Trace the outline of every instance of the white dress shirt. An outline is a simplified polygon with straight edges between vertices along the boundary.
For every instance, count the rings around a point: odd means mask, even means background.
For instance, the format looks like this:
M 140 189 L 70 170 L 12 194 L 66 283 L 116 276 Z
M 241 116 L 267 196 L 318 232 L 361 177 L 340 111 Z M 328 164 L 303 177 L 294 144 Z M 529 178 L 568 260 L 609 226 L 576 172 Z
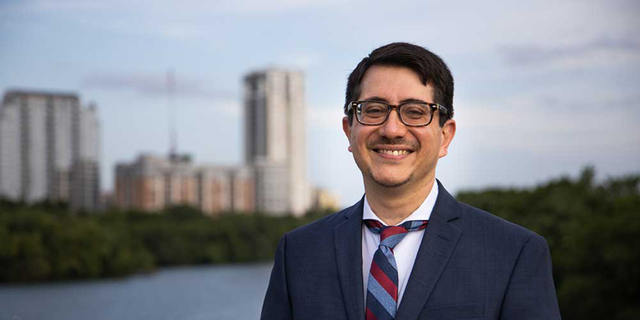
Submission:
M 398 299 L 397 304 L 400 305 L 417 253 L 425 231 L 426 230 L 410 231 L 393 250 L 398 269 Z M 380 236 L 369 230 L 367 226 L 362 224 L 362 249 L 364 296 L 364 300 L 366 305 L 367 289 L 370 269 L 374 254 L 378 248 L 380 241 Z M 429 219 L 437 198 L 438 192 L 437 184 L 434 180 L 433 186 L 429 194 L 420 207 L 409 216 L 398 224 L 399 225 L 407 221 L 416 220 L 427 220 Z M 365 194 L 363 213 L 363 219 L 372 219 L 380 221 L 383 225 L 387 225 L 372 211 Z

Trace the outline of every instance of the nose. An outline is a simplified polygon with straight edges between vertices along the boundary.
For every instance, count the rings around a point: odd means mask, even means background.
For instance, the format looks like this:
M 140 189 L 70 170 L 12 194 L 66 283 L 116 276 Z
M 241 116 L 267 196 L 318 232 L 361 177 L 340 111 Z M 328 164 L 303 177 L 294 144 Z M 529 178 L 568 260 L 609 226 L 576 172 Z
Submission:
M 397 112 L 394 110 L 391 111 L 388 118 L 381 126 L 379 130 L 379 134 L 386 137 L 391 139 L 400 137 L 404 137 L 407 131 L 407 127 L 402 123 Z

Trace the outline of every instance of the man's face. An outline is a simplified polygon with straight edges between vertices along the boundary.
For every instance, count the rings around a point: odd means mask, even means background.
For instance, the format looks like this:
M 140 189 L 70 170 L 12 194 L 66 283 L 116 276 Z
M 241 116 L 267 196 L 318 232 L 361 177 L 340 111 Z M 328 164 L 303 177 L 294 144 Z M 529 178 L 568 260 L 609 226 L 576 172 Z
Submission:
M 425 127 L 409 127 L 402 124 L 394 108 L 385 123 L 375 126 L 366 126 L 361 124 L 354 118 L 350 127 L 346 117 L 343 120 L 343 129 L 350 142 L 349 150 L 353 153 L 354 158 L 363 175 L 365 186 L 373 184 L 385 187 L 407 187 L 411 190 L 425 186 L 435 178 L 435 170 L 438 159 L 446 155 L 448 146 L 455 133 L 455 123 L 451 118 L 442 128 L 439 124 L 439 113 L 435 114 L 431 123 Z M 407 100 L 416 100 L 433 103 L 433 86 L 423 85 L 418 74 L 405 67 L 381 66 L 374 65 L 367 70 L 360 85 L 361 93 L 357 100 L 381 100 L 393 105 L 398 105 Z

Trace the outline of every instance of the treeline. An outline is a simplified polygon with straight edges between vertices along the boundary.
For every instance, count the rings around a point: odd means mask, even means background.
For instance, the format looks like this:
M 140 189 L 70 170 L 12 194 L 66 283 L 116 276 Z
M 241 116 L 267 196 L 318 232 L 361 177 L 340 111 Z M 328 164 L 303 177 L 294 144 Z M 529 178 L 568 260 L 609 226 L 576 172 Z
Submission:
M 608 319 L 612 320 L 640 319 L 640 174 L 612 179 L 599 184 L 594 181 L 594 169 L 586 168 L 578 179 L 561 178 L 530 189 L 491 189 L 475 192 L 463 192 L 457 195 L 459 200 L 485 210 L 528 228 L 544 236 L 549 244 L 552 255 L 554 278 L 563 319 Z
M 69 213 L 66 207 L 46 204 L 30 206 L 0 201 L 0 282 L 15 282 L 112 277 L 153 270 L 161 266 L 192 264 L 243 263 L 270 260 L 279 239 L 283 233 L 314 220 L 328 213 L 316 213 L 302 218 L 269 216 L 257 214 L 223 214 L 215 218 L 205 217 L 197 210 L 187 207 L 175 207 L 157 214 L 111 211 L 98 215 Z M 640 175 L 620 177 L 597 183 L 594 179 L 594 170 L 587 167 L 577 179 L 563 177 L 532 188 L 512 189 L 490 189 L 462 192 L 457 195 L 458 199 L 533 230 L 546 238 L 552 251 L 554 277 L 563 319 L 640 319 L 640 192 Z
M 126 212 L 112 211 L 100 215 L 82 214 L 71 214 L 64 205 L 43 204 L 30 206 L 0 200 L 0 282 L 21 282 L 72 279 L 80 279 L 123 276 L 138 272 L 149 272 L 161 266 L 178 265 L 258 262 L 271 260 L 281 235 L 326 213 L 314 213 L 304 218 L 284 217 L 275 217 L 257 214 L 223 214 L 215 218 L 206 217 L 197 210 L 189 207 L 176 207 L 154 214 L 131 211 Z

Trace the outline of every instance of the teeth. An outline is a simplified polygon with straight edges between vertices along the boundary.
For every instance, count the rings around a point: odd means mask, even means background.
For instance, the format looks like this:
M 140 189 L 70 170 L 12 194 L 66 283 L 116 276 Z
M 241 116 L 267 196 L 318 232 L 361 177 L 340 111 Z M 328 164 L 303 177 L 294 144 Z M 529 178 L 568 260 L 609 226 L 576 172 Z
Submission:
M 392 155 L 394 156 L 405 155 L 409 153 L 409 151 L 405 150 L 388 150 L 380 149 L 379 152 L 380 153 Z

